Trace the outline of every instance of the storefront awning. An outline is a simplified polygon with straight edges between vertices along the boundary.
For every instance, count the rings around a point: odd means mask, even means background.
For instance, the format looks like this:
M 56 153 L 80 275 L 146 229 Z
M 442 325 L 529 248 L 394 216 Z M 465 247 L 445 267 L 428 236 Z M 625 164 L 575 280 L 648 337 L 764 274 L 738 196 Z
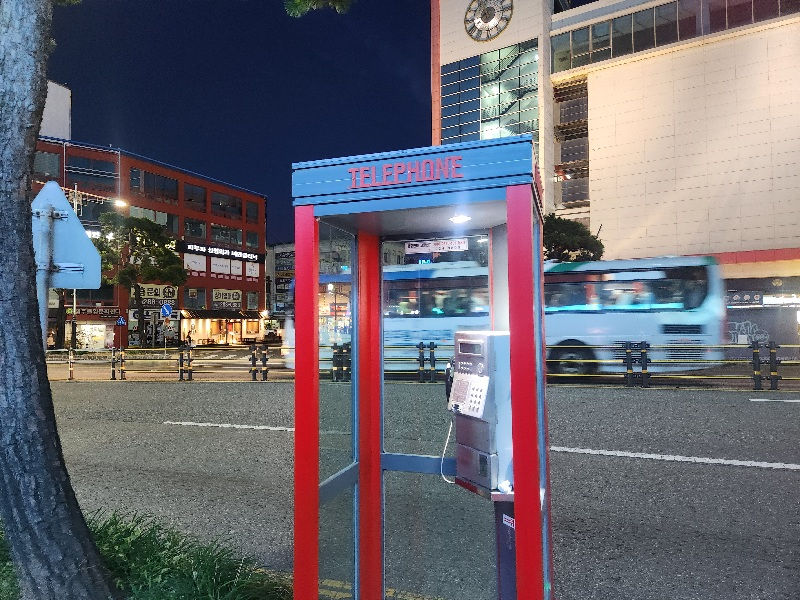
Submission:
M 188 310 L 180 310 L 182 318 L 187 319 L 244 320 L 256 320 L 261 319 L 261 314 L 257 311 L 250 310 L 248 311 L 244 310 L 240 311 L 220 309 Z

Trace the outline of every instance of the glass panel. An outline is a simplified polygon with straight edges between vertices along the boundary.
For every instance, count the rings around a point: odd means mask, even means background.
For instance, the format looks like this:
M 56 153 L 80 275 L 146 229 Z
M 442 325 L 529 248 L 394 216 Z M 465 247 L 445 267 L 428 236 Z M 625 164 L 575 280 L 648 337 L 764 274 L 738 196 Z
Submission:
M 678 41 L 677 7 L 676 3 L 655 7 L 656 46 L 662 46 Z
M 591 25 L 591 40 L 592 50 L 594 51 L 610 47 L 610 23 L 607 21 Z
M 570 33 L 564 33 L 551 37 L 551 47 L 552 63 L 551 67 L 553 74 L 571 68 L 570 45 Z
M 206 189 L 202 187 L 186 183 L 184 185 L 184 201 L 186 206 L 192 210 L 200 212 L 206 212 Z
M 322 223 L 320 227 L 320 279 L 318 297 L 320 360 L 320 476 L 322 482 L 346 467 L 354 461 L 352 429 L 353 425 L 353 401 L 352 376 L 350 359 L 352 299 L 354 289 L 350 258 L 354 256 L 354 236 Z
M 708 4 L 708 10 L 710 27 L 709 32 L 713 33 L 725 30 L 726 28 L 726 0 L 707 0 Z
M 459 78 L 459 74 L 456 72 L 445 74 L 441 76 L 441 81 L 442 85 L 453 84 L 451 83 L 457 82 Z
M 753 23 L 753 0 L 728 0 L 728 28 L 736 27 Z
M 258 218 L 259 206 L 257 203 L 248 201 L 246 204 L 246 221 L 249 223 L 258 223 Z
M 638 52 L 650 49 L 655 46 L 654 25 L 654 13 L 653 9 L 649 9 L 633 13 L 633 24 L 634 52 Z
M 800 0 L 781 0 L 780 7 L 781 16 L 787 15 L 789 14 L 800 13 Z
M 572 66 L 573 68 L 589 64 L 590 58 L 590 54 L 586 54 L 573 56 L 572 61 Z
M 465 91 L 462 91 L 459 96 L 462 103 L 478 99 L 480 95 L 480 91 L 478 87 L 474 87 L 476 88 Z
M 319 562 L 320 598 L 353 598 L 353 592 L 355 568 L 355 524 L 354 520 L 355 508 L 355 488 L 350 487 L 320 507 L 319 542 Z M 336 586 L 333 595 L 324 594 L 323 590 L 331 591 L 331 583 Z
M 572 31 L 572 52 L 573 56 L 588 53 L 589 51 L 589 27 L 582 28 Z
M 700 5 L 700 0 L 678 0 L 679 40 L 685 40 L 690 39 L 702 34 L 702 25 Z
M 477 599 L 498 598 L 494 522 L 494 508 L 491 502 L 456 486 L 445 483 L 440 476 L 393 472 L 384 475 L 386 528 L 385 558 L 386 588 L 394 590 L 398 598 Z M 442 386 L 423 386 L 431 391 L 423 405 L 427 410 L 421 418 L 438 418 L 441 426 L 431 440 L 431 447 L 438 446 L 438 455 L 447 433 L 447 413 L 440 419 L 438 413 L 446 413 Z M 391 390 L 399 384 L 387 384 L 388 393 L 399 396 L 395 399 L 401 401 L 407 392 Z
M 617 57 L 629 54 L 633 51 L 632 34 L 632 20 L 631 15 L 626 15 L 612 20 L 612 53 L 614 57 Z
M 779 16 L 779 0 L 759 0 L 754 2 L 753 6 L 754 12 L 754 21 L 756 22 L 773 18 Z
M 591 54 L 591 62 L 595 63 L 598 62 L 612 58 L 611 57 L 611 48 L 607 48 L 601 50 L 593 51 Z
M 419 378 L 419 346 L 422 342 L 427 349 L 431 343 L 435 344 L 436 367 L 439 372 L 452 349 L 454 332 L 463 329 L 485 329 L 489 327 L 488 298 L 488 277 L 486 236 L 474 235 L 452 240 L 427 240 L 431 244 L 441 244 L 435 251 L 427 249 L 404 253 L 406 265 L 386 266 L 383 273 L 382 302 L 384 334 L 385 369 L 396 377 Z M 385 409 L 385 422 L 387 429 L 420 428 L 417 432 L 408 434 L 414 439 L 421 439 L 430 424 L 407 419 L 408 404 L 392 405 L 387 401 Z M 486 121 L 483 125 L 484 137 L 502 137 L 501 124 L 497 119 Z M 387 451 L 409 451 L 425 454 L 435 454 L 442 450 L 423 445 L 416 446 L 411 450 L 392 447 L 393 441 L 387 440 Z M 396 246 L 404 247 L 402 242 L 384 243 L 384 254 Z M 431 375 L 429 361 L 423 365 L 428 380 Z M 513 121 L 518 120 L 518 113 L 513 113 Z M 404 437 L 404 443 L 414 444 Z
M 61 154 L 55 153 L 36 151 L 34 158 L 34 174 L 42 176 L 56 178 L 60 176 Z

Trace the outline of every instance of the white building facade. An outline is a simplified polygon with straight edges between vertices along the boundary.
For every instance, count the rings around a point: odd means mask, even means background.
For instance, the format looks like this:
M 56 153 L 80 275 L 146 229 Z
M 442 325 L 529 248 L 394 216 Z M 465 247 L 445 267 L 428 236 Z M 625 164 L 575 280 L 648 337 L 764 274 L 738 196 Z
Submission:
M 710 254 L 719 257 L 727 280 L 743 280 L 743 290 L 770 281 L 775 288 L 800 275 L 800 0 L 599 0 L 571 8 L 568 0 L 464 0 L 432 0 L 432 34 L 433 144 L 533 132 L 548 211 L 582 221 L 603 240 L 606 259 L 674 255 Z

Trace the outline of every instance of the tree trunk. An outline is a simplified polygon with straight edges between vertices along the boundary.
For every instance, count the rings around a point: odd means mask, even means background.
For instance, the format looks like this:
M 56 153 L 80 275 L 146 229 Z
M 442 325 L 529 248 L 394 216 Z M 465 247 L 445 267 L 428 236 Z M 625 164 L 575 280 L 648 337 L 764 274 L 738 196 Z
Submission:
M 0 510 L 24 600 L 95 600 L 121 597 L 108 579 L 73 492 L 63 458 L 46 369 L 40 324 L 37 315 L 36 268 L 33 254 L 30 197 L 30 174 L 46 93 L 46 63 L 52 12 L 51 0 L 0 0 L 0 232 L 0 324 Z
M 134 298 L 135 304 L 138 314 L 137 324 L 139 335 L 139 348 L 148 348 L 147 333 L 149 324 L 145 318 L 144 313 L 143 299 L 141 292 L 141 287 L 138 283 L 134 283 Z

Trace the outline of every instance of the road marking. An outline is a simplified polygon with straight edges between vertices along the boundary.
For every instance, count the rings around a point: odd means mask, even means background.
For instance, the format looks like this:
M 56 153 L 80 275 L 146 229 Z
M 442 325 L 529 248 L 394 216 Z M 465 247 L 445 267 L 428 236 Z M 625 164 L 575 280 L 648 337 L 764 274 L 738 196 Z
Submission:
M 239 429 L 262 430 L 294 433 L 296 428 L 290 427 L 285 427 L 258 425 L 227 424 L 203 422 L 180 422 L 166 421 L 161 424 L 168 425 L 193 426 L 198 427 L 207 427 L 226 428 Z M 319 434 L 326 435 L 352 435 L 351 431 L 331 430 L 322 430 Z
M 769 399 L 758 398 L 754 399 L 750 399 L 751 402 L 772 402 L 793 403 L 800 403 L 800 399 Z
M 571 448 L 551 446 L 550 451 L 583 454 L 655 460 L 673 462 L 683 462 L 732 466 L 752 467 L 779 470 L 800 470 L 800 464 L 748 461 L 699 457 L 654 454 L 577 448 Z
M 219 423 L 195 422 L 180 422 L 166 421 L 162 424 L 169 425 L 194 426 L 199 427 L 207 427 L 226 428 L 241 429 L 262 430 L 275 431 L 294 432 L 296 428 L 290 427 L 280 427 L 260 425 L 221 424 Z

